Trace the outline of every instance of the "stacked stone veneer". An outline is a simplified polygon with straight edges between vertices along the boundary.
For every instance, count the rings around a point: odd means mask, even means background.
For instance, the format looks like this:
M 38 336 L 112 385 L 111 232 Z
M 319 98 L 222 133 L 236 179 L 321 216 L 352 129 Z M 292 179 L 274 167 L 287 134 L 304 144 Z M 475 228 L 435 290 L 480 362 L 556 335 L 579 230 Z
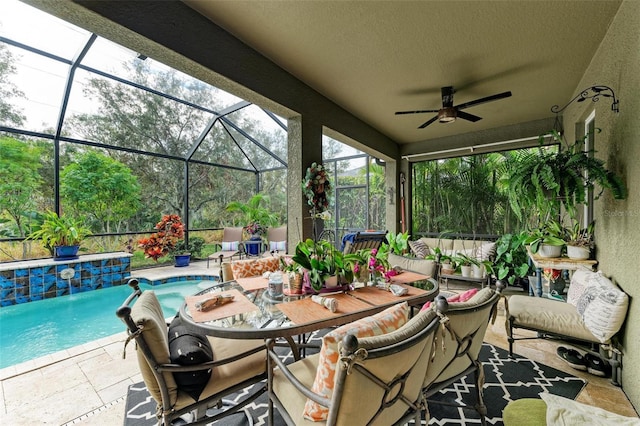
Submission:
M 131 274 L 131 254 L 124 252 L 81 255 L 78 259 L 66 261 L 55 261 L 51 259 L 43 259 L 24 261 L 0 263 L 0 306 L 7 306 L 104 288 L 121 285 L 127 281 Z M 69 278 L 66 274 L 74 274 Z

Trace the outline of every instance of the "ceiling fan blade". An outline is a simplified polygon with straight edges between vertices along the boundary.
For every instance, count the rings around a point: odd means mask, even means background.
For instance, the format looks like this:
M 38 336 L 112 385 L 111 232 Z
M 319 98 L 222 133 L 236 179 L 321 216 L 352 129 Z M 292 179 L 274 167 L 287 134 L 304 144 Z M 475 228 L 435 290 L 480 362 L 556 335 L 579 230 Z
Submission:
M 422 129 L 426 127 L 437 120 L 438 118 L 438 116 L 436 115 L 428 121 L 419 126 L 418 129 Z
M 481 117 L 462 111 L 458 110 L 456 114 L 457 118 L 459 118 L 467 120 L 467 121 L 476 122 L 482 119 Z
M 416 110 L 414 111 L 399 111 L 395 112 L 395 115 L 411 114 L 428 113 L 434 113 L 439 111 L 437 110 Z
M 501 93 L 497 94 L 467 102 L 456 106 L 455 108 L 459 110 L 483 103 L 492 101 L 505 98 L 512 96 L 511 91 Z

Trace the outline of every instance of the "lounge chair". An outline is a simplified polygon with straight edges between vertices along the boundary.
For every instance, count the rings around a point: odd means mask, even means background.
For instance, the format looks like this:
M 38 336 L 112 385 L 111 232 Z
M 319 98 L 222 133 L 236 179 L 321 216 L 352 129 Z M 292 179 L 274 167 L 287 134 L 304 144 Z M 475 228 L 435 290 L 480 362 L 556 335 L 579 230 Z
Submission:
M 242 245 L 241 245 L 243 229 L 242 227 L 225 227 L 223 230 L 223 237 L 221 242 L 215 243 L 220 246 L 220 250 L 208 256 L 207 261 L 207 268 L 209 268 L 209 263 L 211 259 L 217 260 L 221 266 L 223 261 L 227 259 L 231 260 L 236 256 L 241 259 L 242 255 Z

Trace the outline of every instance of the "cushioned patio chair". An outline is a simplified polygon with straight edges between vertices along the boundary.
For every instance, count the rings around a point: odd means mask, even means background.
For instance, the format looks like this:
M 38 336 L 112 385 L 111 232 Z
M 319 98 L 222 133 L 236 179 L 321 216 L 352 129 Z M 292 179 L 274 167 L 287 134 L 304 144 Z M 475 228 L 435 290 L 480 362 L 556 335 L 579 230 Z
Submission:
M 358 232 L 351 238 L 346 239 L 343 251 L 346 254 L 353 253 L 361 249 L 378 249 L 382 243 L 386 241 L 386 237 L 387 231 L 381 232 Z
M 279 227 L 273 228 L 271 227 L 267 229 L 266 242 L 266 248 L 264 252 L 263 256 L 270 256 L 287 253 L 287 224 Z
M 312 355 L 288 365 L 284 364 L 273 349 L 274 341 L 268 340 L 268 360 L 269 424 L 273 424 L 274 405 L 288 425 L 386 425 L 403 424 L 412 419 L 420 424 L 420 417 L 426 406 L 421 389 L 433 349 L 433 338 L 439 324 L 439 317 L 432 311 L 423 311 L 407 322 L 398 322 L 393 319 L 401 308 L 406 311 L 400 316 L 406 321 L 408 310 L 406 303 L 401 303 L 375 315 L 338 328 L 323 337 L 323 346 L 319 354 Z M 330 391 L 322 388 L 330 385 L 334 388 Z M 326 376 L 330 371 L 334 377 Z
M 474 408 L 480 415 L 484 426 L 487 409 L 483 399 L 484 372 L 482 364 L 478 359 L 488 325 L 490 320 L 495 317 L 500 294 L 504 287 L 500 282 L 495 290 L 487 287 L 477 292 L 472 298 L 465 302 L 448 303 L 445 318 L 443 315 L 444 332 L 436 334 L 435 352 L 424 382 L 424 394 L 427 400 L 434 394 L 456 382 L 466 375 L 473 374 L 475 381 L 475 391 L 477 402 Z M 436 306 L 439 299 L 444 299 L 439 295 L 436 299 Z M 435 310 L 434 306 L 429 310 Z
M 223 261 L 228 259 L 231 260 L 236 256 L 241 259 L 242 255 L 242 251 L 243 247 L 241 243 L 242 239 L 243 227 L 225 227 L 223 230 L 223 237 L 221 242 L 215 243 L 220 246 L 220 250 L 208 256 L 207 261 L 207 268 L 209 267 L 209 263 L 211 259 L 217 260 L 221 266 Z
M 199 336 L 179 325 L 168 327 L 162 309 L 154 291 L 140 291 L 137 280 L 131 279 L 128 284 L 133 287 L 133 292 L 118 309 L 116 314 L 126 324 L 129 335 L 127 342 L 136 340 L 138 362 L 145 385 L 157 404 L 158 426 L 170 426 L 178 417 L 190 415 L 191 424 L 206 424 L 240 411 L 267 389 L 262 385 L 254 392 L 235 404 L 223 403 L 223 397 L 262 381 L 266 378 L 266 355 L 264 342 L 260 340 L 238 340 Z M 213 416 L 205 416 L 208 408 L 224 409 Z M 211 347 L 209 353 L 201 348 Z

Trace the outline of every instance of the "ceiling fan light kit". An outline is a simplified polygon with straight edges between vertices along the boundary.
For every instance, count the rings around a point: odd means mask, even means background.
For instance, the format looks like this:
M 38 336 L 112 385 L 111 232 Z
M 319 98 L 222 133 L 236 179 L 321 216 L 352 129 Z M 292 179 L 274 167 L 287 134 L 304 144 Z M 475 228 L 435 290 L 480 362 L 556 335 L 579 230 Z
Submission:
M 453 86 L 446 86 L 441 88 L 442 108 L 435 110 L 426 110 L 398 111 L 394 113 L 397 115 L 427 113 L 436 113 L 438 114 L 418 127 L 420 129 L 424 128 L 437 120 L 441 123 L 450 123 L 459 118 L 472 122 L 477 122 L 483 118 L 460 110 L 473 106 L 492 101 L 512 96 L 512 93 L 509 91 L 481 98 L 458 105 L 453 105 L 453 96 L 455 92 Z
M 450 123 L 456 120 L 456 112 L 455 108 L 451 107 L 447 107 L 438 111 L 438 121 L 441 123 Z

